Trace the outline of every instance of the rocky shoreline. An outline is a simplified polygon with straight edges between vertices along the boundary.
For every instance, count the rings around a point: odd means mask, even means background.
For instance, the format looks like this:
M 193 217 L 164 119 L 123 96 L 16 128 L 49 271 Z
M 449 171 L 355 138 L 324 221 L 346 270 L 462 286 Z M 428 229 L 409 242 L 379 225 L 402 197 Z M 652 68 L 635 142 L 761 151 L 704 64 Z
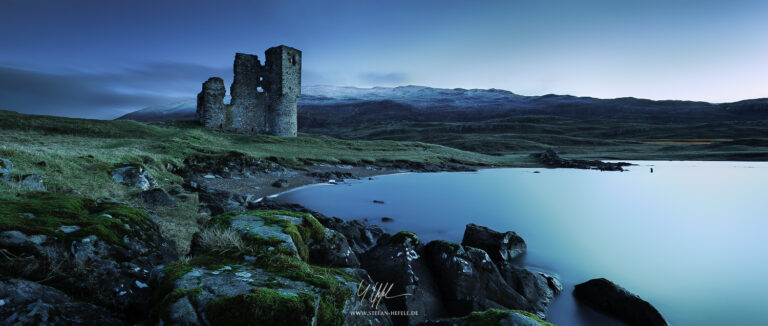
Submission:
M 598 160 L 570 159 L 565 159 L 559 156 L 559 155 L 554 149 L 549 149 L 540 153 L 534 153 L 529 156 L 539 161 L 539 163 L 551 168 L 565 168 L 588 169 L 604 171 L 625 171 L 624 167 L 633 165 L 631 163 L 623 162 L 606 162 Z
M 339 183 L 345 180 L 369 178 L 379 175 L 409 172 L 463 172 L 476 171 L 478 167 L 452 162 L 437 164 L 421 163 L 406 161 L 390 161 L 382 160 L 357 164 L 336 164 L 306 160 L 299 166 L 282 164 L 276 159 L 256 159 L 233 153 L 212 159 L 207 157 L 192 157 L 185 160 L 185 167 L 173 171 L 185 178 L 184 189 L 189 192 L 197 192 L 204 212 L 214 215 L 232 211 L 242 211 L 248 209 L 249 205 L 264 198 L 298 187 L 319 183 Z
M 260 325 L 552 325 L 545 321 L 550 303 L 563 289 L 556 275 L 526 268 L 516 259 L 528 250 L 524 240 L 512 231 L 502 232 L 468 223 L 461 243 L 438 241 L 423 243 L 415 233 L 404 231 L 389 235 L 380 227 L 356 220 L 346 221 L 268 199 L 270 195 L 297 186 L 319 182 L 333 182 L 399 172 L 473 171 L 474 167 L 449 162 L 439 165 L 394 161 L 350 165 L 311 161 L 298 168 L 269 159 L 257 159 L 232 153 L 224 156 L 187 158 L 184 167 L 168 166 L 164 168 L 185 178 L 182 186 L 163 187 L 141 166 L 121 166 L 110 171 L 115 181 L 141 190 L 136 197 L 149 207 L 172 207 L 179 201 L 194 201 L 210 218 L 202 222 L 188 249 L 180 249 L 158 227 L 154 211 L 111 199 L 93 200 L 76 193 L 30 192 L 0 203 L 0 322 L 11 325 L 226 325 L 237 324 Z M 653 319 L 655 325 L 665 324 L 660 314 L 646 302 L 617 286 L 585 286 L 577 297 L 593 308 L 632 324 Z M 12 162 L 3 160 L 3 176 L 11 175 Z M 609 305 L 599 299 L 605 296 L 612 298 Z

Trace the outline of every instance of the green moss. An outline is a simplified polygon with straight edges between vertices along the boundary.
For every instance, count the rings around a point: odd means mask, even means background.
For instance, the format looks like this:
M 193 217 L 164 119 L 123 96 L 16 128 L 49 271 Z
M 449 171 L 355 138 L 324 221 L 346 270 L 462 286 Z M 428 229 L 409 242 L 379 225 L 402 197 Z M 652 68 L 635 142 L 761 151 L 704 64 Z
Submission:
M 461 249 L 461 245 L 460 245 L 456 243 L 443 240 L 434 240 L 433 242 L 437 245 L 445 247 L 449 249 L 454 252 L 458 251 Z
M 300 257 L 306 261 L 308 257 L 309 250 L 306 244 L 307 240 L 312 239 L 318 241 L 323 240 L 325 235 L 325 228 L 309 213 L 296 212 L 281 210 L 258 210 L 246 212 L 233 212 L 220 215 L 215 217 L 208 221 L 207 227 L 219 227 L 226 228 L 231 227 L 233 219 L 239 215 L 247 215 L 256 216 L 262 219 L 265 225 L 276 226 L 280 227 L 284 233 L 290 236 L 295 246 Z M 257 237 L 247 238 L 245 239 L 252 241 L 257 245 L 268 244 Z M 301 223 L 295 224 L 289 220 L 280 216 L 287 216 L 301 219 Z
M 286 285 L 280 282 L 274 277 L 269 277 L 261 286 L 268 288 L 275 289 L 285 288 L 287 286 Z
M 333 284 L 338 283 L 332 276 L 315 269 L 310 265 L 303 261 L 291 256 L 283 255 L 274 255 L 260 258 L 255 265 L 279 276 L 294 280 L 304 282 L 322 288 L 330 288 Z
M 233 217 L 241 213 L 226 213 L 213 217 L 206 222 L 206 227 L 212 227 L 227 228 L 231 227 Z
M 334 286 L 326 291 L 321 298 L 318 309 L 318 326 L 341 326 L 344 322 L 344 308 L 347 300 L 353 293 L 347 289 L 338 286 Z
M 267 238 L 259 234 L 254 234 L 248 233 L 243 236 L 243 240 L 254 252 L 278 254 L 289 255 L 293 255 L 293 252 L 289 249 L 283 246 L 284 241 L 275 237 L 271 236 Z M 268 248 L 272 248 L 271 250 Z
M 540 323 L 543 326 L 556 326 L 556 325 L 543 320 L 534 314 L 526 311 L 518 310 L 489 309 L 481 312 L 473 312 L 464 317 L 453 319 L 463 319 L 471 322 L 472 325 L 477 326 L 498 326 L 500 321 L 506 317 L 510 313 L 517 313 L 533 319 Z
M 20 197 L 9 199 L 0 199 L 0 231 L 16 230 L 28 234 L 42 234 L 52 236 L 67 242 L 93 235 L 104 241 L 120 246 L 127 247 L 123 240 L 123 236 L 142 237 L 149 232 L 156 232 L 147 214 L 140 210 L 117 203 L 99 203 L 91 199 L 80 196 L 42 192 L 28 193 Z M 59 231 L 60 226 L 78 226 L 79 230 L 69 233 Z M 112 217 L 104 216 L 105 213 Z M 27 215 L 31 213 L 34 217 Z
M 291 255 L 273 254 L 267 254 L 258 256 L 253 265 L 275 275 L 297 281 L 301 281 L 314 286 L 325 289 L 329 289 L 335 286 L 340 286 L 340 281 L 357 282 L 360 280 L 338 268 L 326 267 L 311 265 Z
M 242 263 L 242 257 L 238 255 L 212 254 L 207 254 L 192 258 L 188 263 L 192 266 L 198 266 L 203 267 L 210 270 L 217 270 L 222 268 L 226 266 L 234 267 Z
M 391 141 L 350 141 L 321 136 L 280 137 L 234 134 L 207 130 L 194 121 L 161 123 L 143 123 L 125 120 L 113 121 L 78 119 L 23 114 L 0 110 L 0 156 L 14 162 L 14 176 L 33 174 L 41 175 L 49 192 L 66 193 L 73 189 L 90 198 L 113 198 L 141 206 L 146 204 L 135 195 L 141 190 L 118 182 L 108 173 L 116 167 L 128 165 L 143 167 L 166 189 L 184 182 L 182 176 L 174 173 L 177 168 L 185 169 L 185 159 L 192 157 L 217 160 L 227 156 L 237 155 L 250 159 L 268 160 L 294 169 L 305 169 L 308 162 L 342 162 L 348 164 L 363 162 L 374 163 L 386 158 L 405 161 L 441 163 L 457 159 L 480 164 L 490 164 L 502 158 L 436 146 L 411 142 L 403 143 Z M 176 243 L 180 254 L 187 254 L 192 235 L 198 230 L 197 220 L 209 217 L 198 212 L 199 206 L 192 201 L 186 202 L 178 201 L 173 208 L 154 208 L 158 214 L 159 227 Z M 0 199 L 16 200 L 18 195 L 34 192 L 15 183 L 0 183 Z
M 413 240 L 414 242 L 418 242 L 419 240 L 418 236 L 416 233 L 409 231 L 400 231 L 391 237 L 389 241 L 392 243 L 402 243 L 409 239 Z
M 165 275 L 165 280 L 172 283 L 179 279 L 192 270 L 192 266 L 188 263 L 182 260 L 180 260 L 168 264 L 163 267 L 163 272 Z
M 205 313 L 208 321 L 213 325 L 310 325 L 314 316 L 314 308 L 315 296 L 309 293 L 300 293 L 296 296 L 283 294 L 271 289 L 262 288 L 256 290 L 252 293 L 225 297 L 212 300 L 205 308 Z

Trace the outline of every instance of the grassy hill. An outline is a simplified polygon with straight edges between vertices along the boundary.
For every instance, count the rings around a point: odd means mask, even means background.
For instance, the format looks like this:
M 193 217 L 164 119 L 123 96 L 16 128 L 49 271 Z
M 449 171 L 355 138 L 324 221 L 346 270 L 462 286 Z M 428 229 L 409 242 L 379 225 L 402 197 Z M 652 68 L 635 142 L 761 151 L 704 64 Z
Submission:
M 141 166 L 150 172 L 166 190 L 181 186 L 183 178 L 171 171 L 184 165 L 184 159 L 193 156 L 220 156 L 237 153 L 278 163 L 286 167 L 304 169 L 321 162 L 350 164 L 361 163 L 385 166 L 397 160 L 424 163 L 454 162 L 491 166 L 539 166 L 527 155 L 553 147 L 570 158 L 597 157 L 624 159 L 768 160 L 768 122 L 692 123 L 637 122 L 609 120 L 578 120 L 550 117 L 521 117 L 479 122 L 455 123 L 429 122 L 376 123 L 357 128 L 311 129 L 312 133 L 293 138 L 254 136 L 213 132 L 205 129 L 194 122 L 143 123 L 127 120 L 105 121 L 29 115 L 0 110 L 0 158 L 10 159 L 14 165 L 13 175 L 17 177 L 28 174 L 41 174 L 48 191 L 59 193 L 78 192 L 93 199 L 112 198 L 140 207 L 144 206 L 137 194 L 142 190 L 115 182 L 109 173 L 115 168 L 128 165 Z M 209 217 L 200 213 L 197 198 L 187 201 L 180 201 L 172 208 L 154 207 L 161 229 L 183 247 L 187 246 L 192 233 L 198 230 L 198 221 Z M 0 182 L 0 201 L 17 201 L 20 195 L 31 191 L 16 184 Z
M 15 174 L 41 174 L 50 190 L 62 191 L 74 188 L 93 197 L 105 197 L 120 191 L 107 173 L 116 167 L 131 164 L 143 165 L 162 182 L 180 182 L 179 177 L 167 171 L 164 167 L 169 164 L 182 167 L 184 158 L 194 155 L 215 155 L 236 152 L 259 158 L 266 158 L 285 165 L 298 167 L 309 161 L 330 162 L 334 163 L 377 162 L 384 164 L 384 160 L 400 160 L 438 163 L 450 160 L 473 164 L 510 164 L 502 158 L 455 149 L 443 146 L 416 142 L 341 140 L 322 136 L 287 138 L 268 136 L 252 136 L 212 132 L 192 122 L 181 122 L 148 124 L 126 120 L 110 121 L 65 118 L 48 116 L 26 115 L 8 111 L 0 111 L 0 157 L 7 158 L 13 162 Z
M 144 167 L 166 189 L 178 188 L 183 182 L 182 177 L 170 171 L 175 167 L 183 167 L 185 158 L 192 156 L 221 156 L 234 152 L 279 163 L 284 166 L 301 169 L 312 163 L 322 162 L 351 164 L 360 163 L 384 165 L 396 160 L 437 164 L 448 161 L 480 165 L 508 165 L 516 163 L 505 158 L 459 150 L 443 146 L 415 142 L 342 140 L 321 136 L 286 138 L 267 136 L 251 136 L 212 132 L 193 122 L 158 123 L 150 124 L 126 120 L 110 121 L 79 119 L 21 114 L 8 111 L 0 111 L 0 157 L 12 160 L 14 178 L 29 174 L 40 174 L 49 192 L 68 193 L 74 190 L 92 199 L 109 198 L 129 203 L 138 207 L 146 206 L 137 196 L 141 189 L 117 183 L 109 173 L 117 167 L 131 165 Z M 172 208 L 155 207 L 156 221 L 164 232 L 183 247 L 187 246 L 192 233 L 198 230 L 198 221 L 209 217 L 199 212 L 197 199 L 179 202 Z M 0 201 L 17 202 L 19 196 L 32 191 L 17 184 L 0 182 Z
M 593 158 L 675 160 L 768 160 L 768 121 L 692 122 L 639 121 L 604 119 L 581 120 L 548 116 L 529 116 L 474 122 L 403 122 L 375 123 L 353 128 L 314 128 L 306 131 L 346 139 L 389 140 L 409 140 L 436 144 L 488 154 L 504 156 L 508 159 L 520 158 L 528 154 L 554 147 L 564 155 L 574 158 Z

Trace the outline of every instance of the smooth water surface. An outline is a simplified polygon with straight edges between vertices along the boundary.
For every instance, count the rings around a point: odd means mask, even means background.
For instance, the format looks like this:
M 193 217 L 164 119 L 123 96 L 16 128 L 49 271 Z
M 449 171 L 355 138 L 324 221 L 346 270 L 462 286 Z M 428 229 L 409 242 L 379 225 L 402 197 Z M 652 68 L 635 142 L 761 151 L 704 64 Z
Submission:
M 768 162 L 690 162 L 640 161 L 627 172 L 606 172 L 570 169 L 538 169 L 516 168 L 483 170 L 475 173 L 428 173 L 391 175 L 339 185 L 310 186 L 282 194 L 278 200 L 297 203 L 328 215 L 348 219 L 366 219 L 391 231 L 410 230 L 417 232 L 424 241 L 443 239 L 460 242 L 466 224 L 472 222 L 502 231 L 511 230 L 521 235 L 528 244 L 526 265 L 557 273 L 567 288 L 552 305 L 548 319 L 560 325 L 585 325 L 610 323 L 590 310 L 576 304 L 571 295 L 572 285 L 597 277 L 605 277 L 621 285 L 655 305 L 672 325 L 728 325 L 735 324 L 768 325 L 768 214 Z M 380 223 L 382 216 L 392 217 L 394 222 Z M 385 201 L 377 205 L 373 200 Z

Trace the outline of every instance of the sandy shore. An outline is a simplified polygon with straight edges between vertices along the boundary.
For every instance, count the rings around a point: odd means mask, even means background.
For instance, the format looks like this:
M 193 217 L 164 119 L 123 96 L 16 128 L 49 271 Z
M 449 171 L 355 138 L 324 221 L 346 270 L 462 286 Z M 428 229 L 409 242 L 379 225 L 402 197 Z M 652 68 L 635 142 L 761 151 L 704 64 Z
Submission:
M 269 173 L 248 177 L 238 177 L 222 178 L 210 175 L 198 178 L 198 183 L 209 190 L 215 190 L 247 195 L 254 200 L 266 197 L 270 197 L 302 187 L 315 184 L 340 182 L 351 179 L 364 179 L 382 175 L 410 172 L 405 170 L 395 169 L 337 165 L 311 166 L 311 170 L 304 171 L 300 170 L 292 170 L 276 173 Z M 274 184 L 280 180 L 286 180 L 280 187 Z

